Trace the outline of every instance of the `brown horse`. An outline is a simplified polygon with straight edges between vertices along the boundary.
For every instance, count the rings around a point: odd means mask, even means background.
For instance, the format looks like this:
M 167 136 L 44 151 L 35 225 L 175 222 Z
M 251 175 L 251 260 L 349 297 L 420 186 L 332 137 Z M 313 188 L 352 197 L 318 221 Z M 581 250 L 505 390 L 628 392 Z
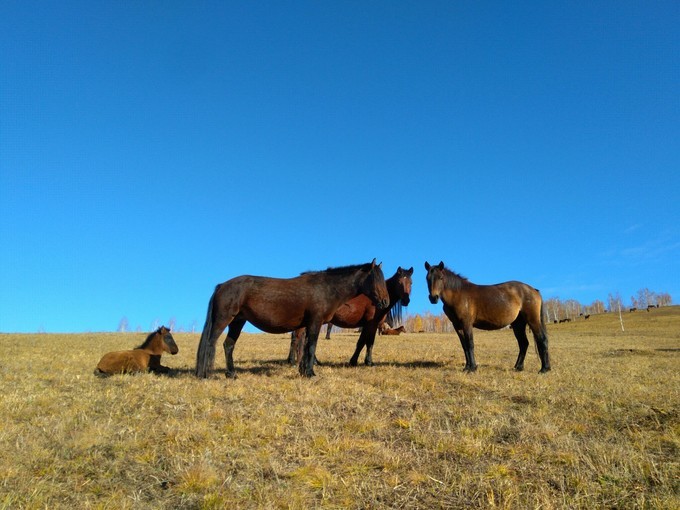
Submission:
M 111 352 L 104 355 L 99 362 L 94 372 L 97 376 L 108 376 L 120 373 L 131 373 L 149 371 L 160 373 L 167 373 L 170 369 L 160 364 L 162 352 L 168 352 L 173 355 L 177 354 L 179 350 L 168 328 L 162 326 L 157 330 L 152 332 L 140 346 L 132 350 Z
M 381 266 L 376 264 L 374 259 L 371 263 L 328 269 L 324 271 L 308 272 L 292 279 L 285 279 L 251 276 L 239 276 L 217 286 L 210 300 L 205 324 L 197 351 L 196 376 L 206 378 L 214 363 L 216 341 L 227 326 L 229 327 L 224 346 L 228 377 L 235 377 L 233 354 L 235 344 L 246 321 L 250 322 L 258 328 L 269 333 L 283 333 L 305 327 L 307 332 L 304 353 L 300 359 L 299 370 L 302 375 L 309 377 L 314 376 L 313 364 L 318 336 L 322 324 L 329 321 L 341 305 L 357 295 L 364 294 L 379 310 L 388 307 L 389 299 Z
M 394 336 L 399 335 L 404 332 L 405 332 L 405 328 L 403 325 L 399 327 L 394 329 L 389 328 L 389 327 L 383 330 L 382 330 L 381 334 L 389 336 L 392 335 Z
M 532 330 L 541 362 L 541 373 L 550 371 L 547 333 L 543 317 L 543 303 L 539 291 L 522 282 L 512 281 L 494 285 L 477 285 L 444 267 L 443 261 L 435 267 L 425 262 L 430 303 L 436 304 L 442 298 L 444 312 L 451 321 L 460 339 L 466 357 L 465 371 L 475 371 L 477 367 L 474 354 L 473 327 L 488 330 L 496 330 L 511 325 L 519 346 L 519 354 L 514 368 L 519 371 L 523 370 L 525 356 L 529 343 L 526 333 L 526 325 Z
M 413 268 L 406 270 L 399 267 L 394 275 L 385 281 L 389 298 L 389 304 L 387 308 L 380 309 L 375 306 L 373 302 L 364 295 L 360 295 L 348 301 L 338 308 L 329 323 L 344 328 L 362 328 L 355 351 L 350 360 L 350 365 L 354 366 L 358 365 L 358 358 L 364 346 L 366 347 L 365 365 L 373 366 L 372 355 L 372 350 L 379 325 L 386 320 L 390 323 L 401 322 L 402 306 L 409 306 Z M 303 344 L 301 340 L 304 330 L 299 329 L 291 336 L 291 345 L 289 353 L 289 362 L 294 363 L 295 359 L 300 357 Z

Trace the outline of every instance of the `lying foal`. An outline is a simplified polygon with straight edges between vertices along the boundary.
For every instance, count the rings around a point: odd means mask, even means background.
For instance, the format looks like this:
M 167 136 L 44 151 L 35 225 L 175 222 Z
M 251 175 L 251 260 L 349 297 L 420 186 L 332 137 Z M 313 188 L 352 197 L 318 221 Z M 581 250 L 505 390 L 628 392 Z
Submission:
M 160 364 L 162 352 L 168 352 L 174 355 L 179 350 L 168 328 L 163 326 L 149 335 L 142 345 L 132 350 L 111 352 L 104 355 L 99 362 L 94 372 L 95 375 L 104 377 L 121 373 L 132 373 L 149 371 L 161 373 L 167 373 L 170 369 Z

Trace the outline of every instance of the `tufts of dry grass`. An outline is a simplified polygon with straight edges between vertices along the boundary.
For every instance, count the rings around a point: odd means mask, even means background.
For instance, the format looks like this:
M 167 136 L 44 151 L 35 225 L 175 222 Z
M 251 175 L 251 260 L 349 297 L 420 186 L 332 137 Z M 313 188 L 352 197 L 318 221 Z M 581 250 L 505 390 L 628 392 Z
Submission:
M 621 333 L 617 317 L 605 315 L 549 327 L 553 372 L 538 376 L 538 357 L 530 351 L 523 374 L 512 371 L 518 347 L 510 331 L 475 334 L 479 372 L 468 376 L 462 372 L 463 356 L 458 340 L 449 335 L 412 334 L 377 338 L 373 368 L 346 366 L 358 335 L 336 334 L 331 341 L 321 340 L 317 353 L 324 363 L 314 380 L 299 379 L 296 369 L 284 363 L 289 344 L 286 335 L 242 335 L 235 352 L 238 380 L 225 380 L 223 356 L 218 356 L 217 369 L 209 380 L 197 380 L 191 375 L 199 335 L 175 334 L 181 353 L 162 361 L 175 370 L 170 376 L 117 376 L 102 380 L 91 375 L 100 356 L 107 351 L 135 347 L 141 336 L 118 334 L 68 335 L 0 335 L 0 383 L 3 390 L 0 402 L 0 508 L 224 508 L 228 506 L 275 508 L 341 508 L 392 507 L 417 508 L 486 507 L 517 508 L 679 508 L 680 495 L 680 307 L 626 315 L 626 331 Z

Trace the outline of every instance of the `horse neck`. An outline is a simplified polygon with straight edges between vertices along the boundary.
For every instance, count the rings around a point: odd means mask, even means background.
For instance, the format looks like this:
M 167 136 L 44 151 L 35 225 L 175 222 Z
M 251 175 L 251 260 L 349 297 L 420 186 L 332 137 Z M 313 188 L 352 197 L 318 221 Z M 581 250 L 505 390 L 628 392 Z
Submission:
M 369 275 L 360 270 L 355 273 L 349 273 L 345 275 L 334 275 L 328 280 L 336 283 L 335 293 L 339 301 L 344 302 L 362 293 L 362 288 L 365 281 Z
M 159 355 L 163 353 L 165 349 L 164 348 L 164 341 L 162 335 L 156 335 L 146 346 L 142 346 L 140 349 L 150 354 L 155 355 Z
M 389 307 L 392 307 L 395 303 L 401 299 L 401 287 L 399 283 L 399 278 L 395 273 L 395 275 L 386 280 L 385 281 L 390 301 Z
M 468 280 L 455 273 L 449 270 L 446 274 L 447 275 L 446 282 L 446 287 L 451 290 L 455 291 L 459 291 L 471 284 Z

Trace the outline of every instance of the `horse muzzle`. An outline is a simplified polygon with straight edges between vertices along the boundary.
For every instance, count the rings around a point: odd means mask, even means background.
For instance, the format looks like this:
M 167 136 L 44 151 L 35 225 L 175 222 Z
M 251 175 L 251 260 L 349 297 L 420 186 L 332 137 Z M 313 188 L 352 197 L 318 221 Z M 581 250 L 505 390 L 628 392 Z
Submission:
M 429 295 L 429 299 L 432 304 L 437 304 L 439 300 L 439 296 L 437 295 Z
M 401 300 L 401 305 L 404 306 L 408 306 L 410 302 L 410 297 L 408 296 L 404 296 Z

